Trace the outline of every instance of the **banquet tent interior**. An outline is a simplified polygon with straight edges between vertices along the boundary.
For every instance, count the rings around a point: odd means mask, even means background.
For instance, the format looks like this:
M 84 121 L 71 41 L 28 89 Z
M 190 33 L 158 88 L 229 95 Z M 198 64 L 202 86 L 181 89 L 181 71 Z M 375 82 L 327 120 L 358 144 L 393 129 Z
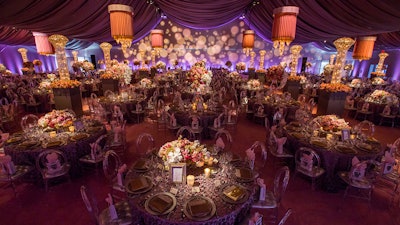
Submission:
M 254 224 L 260 217 L 263 224 L 297 225 L 334 224 L 400 225 L 400 165 L 400 4 L 395 0 L 338 0 L 332 1 L 270 0 L 59 0 L 0 0 L 0 201 L 0 224 Z M 133 23 L 121 31 L 132 30 L 131 35 L 115 35 L 117 22 L 111 23 L 113 12 Z M 277 37 L 278 30 L 290 32 L 290 26 L 295 34 L 290 37 Z M 245 47 L 245 33 L 250 30 L 253 38 L 250 47 Z M 287 168 L 289 178 L 277 181 L 275 176 Z M 44 38 L 51 51 L 44 53 L 38 38 Z M 148 138 L 149 149 L 144 149 L 140 142 Z M 278 23 L 286 14 L 292 16 L 292 20 Z M 275 9 L 284 7 L 289 13 L 281 14 Z M 119 162 L 110 163 L 115 151 Z M 159 46 L 155 46 L 157 34 L 161 34 Z M 272 197 L 276 207 L 266 206 Z M 361 44 L 363 40 L 374 40 L 366 45 Z M 287 184 L 280 193 L 279 184 Z M 239 190 L 238 199 L 231 194 Z

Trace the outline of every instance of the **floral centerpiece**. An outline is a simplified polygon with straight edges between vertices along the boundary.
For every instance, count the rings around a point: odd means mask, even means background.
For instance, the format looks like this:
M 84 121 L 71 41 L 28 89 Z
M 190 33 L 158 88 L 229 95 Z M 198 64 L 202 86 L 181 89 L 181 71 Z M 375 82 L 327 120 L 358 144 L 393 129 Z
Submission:
M 382 77 L 386 76 L 386 74 L 382 72 L 371 72 L 371 75 L 378 77 Z
M 41 90 L 46 91 L 50 90 L 51 89 L 51 85 L 52 81 L 49 79 L 43 79 L 39 84 L 38 88 Z
M 246 65 L 245 62 L 240 62 L 236 64 L 236 70 L 240 71 L 244 71 L 246 69 Z
M 0 73 L 1 73 L 5 72 L 7 68 L 2 64 L 0 62 Z
M 362 82 L 362 80 L 357 78 L 355 79 L 353 79 L 349 85 L 351 87 L 359 88 L 361 86 Z
M 238 72 L 235 71 L 230 73 L 227 75 L 228 78 L 236 82 L 238 82 L 242 81 L 242 77 L 241 76 Z
M 261 88 L 261 84 L 259 80 L 255 79 L 250 79 L 247 83 L 248 88 L 251 89 L 257 89 Z
M 273 80 L 281 80 L 284 73 L 284 67 L 281 65 L 276 65 L 268 68 L 266 72 L 266 76 L 268 79 L 268 77 Z
M 160 61 L 158 61 L 155 66 L 156 66 L 157 69 L 165 69 L 166 68 L 166 64 L 164 62 Z
M 172 141 L 165 144 L 159 149 L 158 156 L 162 158 L 164 162 L 168 163 L 172 163 L 187 162 L 185 163 L 194 162 L 192 163 L 204 162 L 205 157 L 209 157 L 210 154 L 203 144 L 202 146 L 198 140 L 196 140 L 193 142 L 185 138 L 180 137 L 176 140 Z
M 209 86 L 210 82 L 211 84 L 212 76 L 213 76 L 211 71 L 207 70 L 205 67 L 205 62 L 203 61 L 199 61 L 194 64 L 188 72 L 187 75 L 187 79 L 190 84 L 190 87 L 194 89 L 204 88 L 204 86 Z
M 152 86 L 152 82 L 151 80 L 147 78 L 143 78 L 139 83 L 140 83 L 141 87 L 148 88 L 150 88 Z
M 340 131 L 344 129 L 349 129 L 351 128 L 345 120 L 343 119 L 338 118 L 336 115 L 322 115 L 324 116 L 319 116 L 313 119 L 313 121 L 318 123 L 321 125 L 321 129 L 324 131 L 332 132 L 336 132 Z
M 120 63 L 116 60 L 113 60 L 111 63 L 111 68 L 108 68 L 108 70 L 100 76 L 100 79 L 112 79 L 117 80 L 122 78 L 125 83 L 126 84 L 130 84 L 132 77 L 133 72 L 129 65 L 125 63 Z
M 370 82 L 374 85 L 383 85 L 387 83 L 380 77 L 375 77 L 371 79 L 373 80 Z
M 82 67 L 85 72 L 88 72 L 94 70 L 94 66 L 91 62 L 87 61 L 85 61 L 82 63 Z
M 73 121 L 77 120 L 76 119 L 74 114 L 66 110 L 54 110 L 50 112 L 41 117 L 38 121 L 38 124 L 40 128 L 51 130 L 49 129 L 54 129 L 67 128 L 73 125 Z
M 370 94 L 365 97 L 365 101 L 368 102 L 372 103 L 385 104 L 392 104 L 396 105 L 399 104 L 399 100 L 397 96 L 386 91 L 382 90 L 375 90 Z
M 105 71 L 104 73 L 100 75 L 100 79 L 109 79 L 118 80 L 120 79 L 119 74 L 114 73 L 111 71 Z
M 344 84 L 340 83 L 322 83 L 319 88 L 319 89 L 324 90 L 328 92 L 334 93 L 337 92 L 347 92 L 345 93 L 351 92 L 352 89 L 348 86 Z
M 73 88 L 80 87 L 82 83 L 76 80 L 54 80 L 51 84 L 51 88 Z

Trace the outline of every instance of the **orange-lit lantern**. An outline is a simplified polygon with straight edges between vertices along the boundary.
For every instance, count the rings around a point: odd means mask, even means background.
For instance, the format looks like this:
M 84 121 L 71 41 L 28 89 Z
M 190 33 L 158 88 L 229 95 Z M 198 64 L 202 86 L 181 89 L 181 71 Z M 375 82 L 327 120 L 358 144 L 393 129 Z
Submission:
M 361 37 L 357 38 L 354 46 L 353 53 L 353 59 L 360 60 L 369 60 L 371 57 L 373 52 L 374 46 L 375 40 L 376 42 L 376 37 L 374 36 L 367 36 L 365 37 Z
M 247 30 L 243 32 L 243 37 L 242 46 L 244 53 L 248 56 L 254 46 L 255 34 L 253 30 Z
M 118 4 L 112 4 L 108 6 L 108 12 L 110 13 L 110 17 L 111 35 L 118 44 L 122 44 L 121 45 L 122 50 L 125 56 L 127 54 L 129 55 L 127 50 L 131 45 L 133 38 L 133 11 L 132 7 L 126 5 Z
M 289 46 L 292 41 L 294 40 L 296 31 L 297 16 L 299 12 L 299 8 L 295 6 L 286 6 L 274 9 L 273 14 L 274 18 L 272 30 L 272 38 L 271 38 L 273 42 L 274 48 L 279 48 L 280 55 L 282 55 L 284 50 L 285 45 Z
M 151 31 L 151 44 L 152 48 L 156 48 L 154 49 L 160 48 L 158 49 L 163 48 L 163 34 L 164 34 L 163 30 L 156 29 Z
M 35 38 L 35 42 L 37 50 L 38 53 L 42 55 L 49 55 L 54 54 L 54 49 L 52 45 L 49 41 L 48 39 L 48 35 L 43 33 L 37 32 L 32 32 L 32 33 Z

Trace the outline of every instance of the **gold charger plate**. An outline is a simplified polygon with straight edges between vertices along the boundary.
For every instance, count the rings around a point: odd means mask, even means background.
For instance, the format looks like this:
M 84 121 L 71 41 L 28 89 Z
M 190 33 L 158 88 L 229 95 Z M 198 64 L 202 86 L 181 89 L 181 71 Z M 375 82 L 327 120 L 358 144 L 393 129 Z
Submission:
M 45 144 L 45 148 L 59 147 L 60 146 L 64 143 L 63 142 L 59 140 L 55 141 L 51 141 Z
M 376 148 L 372 145 L 365 143 L 357 143 L 356 146 L 359 150 L 370 153 L 376 153 L 380 151 L 380 149 L 378 148 Z
M 228 203 L 233 204 L 239 204 L 243 203 L 247 201 L 250 195 L 249 191 L 244 187 L 240 185 L 234 184 L 225 184 L 220 190 L 220 196 L 222 200 Z M 233 198 L 228 196 L 232 196 L 229 194 L 233 194 L 234 197 L 236 191 L 234 190 L 232 190 L 233 187 L 233 189 L 237 188 L 240 190 L 239 193 L 236 195 L 239 195 L 237 199 L 236 200 Z M 242 192 L 241 194 L 240 191 Z
M 168 192 L 162 192 L 154 195 L 147 199 L 145 203 L 145 210 L 149 213 L 153 215 L 164 215 L 170 213 L 176 207 L 177 201 L 174 195 Z M 151 203 L 153 202 L 151 201 L 156 201 L 160 199 L 161 199 L 161 203 L 165 204 L 165 198 L 166 198 L 170 201 L 170 206 L 166 208 L 161 212 L 157 212 L 157 210 L 152 209 Z
M 238 167 L 236 168 L 235 169 L 235 174 L 234 172 L 235 179 L 239 182 L 245 183 L 252 182 L 254 180 L 254 176 L 253 172 L 250 168 L 242 167 Z
M 314 145 L 315 146 L 323 148 L 327 148 L 329 147 L 328 140 L 320 139 L 312 139 L 311 141 L 310 139 L 310 144 Z
M 86 131 L 90 133 L 94 133 L 98 132 L 104 128 L 101 126 L 97 126 L 95 127 L 90 127 L 86 128 Z
M 70 137 L 72 138 L 69 138 L 73 141 L 78 141 L 89 137 L 90 135 L 86 133 L 80 133 L 76 134 Z
M 346 145 L 337 145 L 334 147 L 335 151 L 346 154 L 356 154 L 357 152 L 357 150 L 350 146 Z
M 35 147 L 39 145 L 40 143 L 36 141 L 25 141 L 19 144 L 18 145 L 19 148 L 21 148 L 25 149 Z
M 196 221 L 204 221 L 208 220 L 213 217 L 216 211 L 216 207 L 215 204 L 212 199 L 202 196 L 194 196 L 184 203 L 183 210 L 184 214 L 190 219 Z M 206 215 L 202 216 L 196 216 L 191 213 L 194 207 L 195 206 L 191 205 L 193 203 L 197 201 L 204 201 L 205 203 L 205 205 L 200 206 L 203 207 L 207 207 L 209 210 Z
M 19 137 L 13 137 L 9 138 L 6 142 L 8 144 L 14 144 L 19 143 L 23 140 L 22 137 L 18 136 Z
M 136 195 L 137 194 L 141 194 L 145 193 L 149 191 L 153 188 L 153 183 L 151 178 L 147 176 L 137 176 L 126 182 L 125 186 L 126 190 L 128 193 Z
M 149 168 L 147 164 L 147 161 L 144 159 L 138 159 L 140 160 L 136 161 L 132 167 L 132 169 L 136 172 L 146 172 L 150 169 Z

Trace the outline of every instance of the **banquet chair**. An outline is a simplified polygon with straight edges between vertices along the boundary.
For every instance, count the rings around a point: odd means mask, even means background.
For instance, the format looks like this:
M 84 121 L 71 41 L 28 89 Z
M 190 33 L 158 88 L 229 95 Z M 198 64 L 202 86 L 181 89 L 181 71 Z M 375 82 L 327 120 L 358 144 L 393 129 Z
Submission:
M 271 155 L 275 158 L 273 161 L 274 168 L 276 164 L 285 164 L 287 160 L 294 158 L 294 155 L 290 153 L 287 149 L 283 147 L 282 152 L 283 153 L 279 153 L 278 150 L 279 146 L 278 141 L 278 139 L 275 134 L 272 128 L 271 130 L 268 141 L 268 148 Z
M 94 166 L 96 169 L 96 173 L 99 164 L 102 163 L 106 149 L 106 144 L 108 136 L 105 134 L 99 137 L 94 143 L 90 143 L 91 152 L 89 154 L 85 155 L 78 160 L 83 164 L 86 165 Z
M 225 146 L 223 150 L 230 151 L 232 147 L 233 141 L 233 139 L 229 131 L 224 129 L 219 129 L 221 130 L 218 130 L 214 137 L 214 140 L 217 141 L 219 137 L 223 141 Z
M 39 108 L 41 105 L 41 103 L 37 101 L 33 95 L 31 94 L 26 94 L 25 96 L 24 94 L 25 101 L 25 105 L 27 112 L 30 112 L 32 108 L 37 113 L 39 112 Z
M 203 126 L 202 128 L 201 119 L 199 116 L 195 115 L 191 115 L 190 118 L 190 125 L 192 133 L 194 134 L 196 139 L 201 140 L 202 136 Z
M 348 95 L 346 98 L 344 109 L 345 115 L 343 116 L 347 117 L 351 115 L 349 114 L 355 114 L 357 110 L 357 109 L 354 105 L 354 99 L 352 99 L 352 95 Z
M 141 101 L 139 102 L 135 105 L 135 109 L 131 111 L 131 114 L 135 116 L 136 121 L 138 124 L 142 121 L 141 119 L 142 117 L 144 121 L 145 113 L 146 112 L 145 109 L 141 106 L 144 105 L 142 101 Z
M 111 126 L 111 130 L 108 134 L 106 145 L 107 150 L 113 150 L 119 154 L 123 156 L 124 156 L 127 148 L 126 137 L 126 125 L 127 121 L 125 119 L 122 124 L 115 123 L 115 125 L 112 121 Z
M 32 114 L 28 114 L 23 117 L 22 118 L 20 123 L 21 127 L 24 132 L 28 132 L 31 129 L 35 127 L 37 127 L 38 122 L 39 118 L 36 115 Z
M 15 183 L 19 180 L 20 180 L 27 174 L 33 170 L 33 167 L 26 165 L 14 165 L 12 161 L 10 156 L 6 155 L 7 156 L 0 157 L 0 183 L 6 183 L 10 184 L 13 190 L 15 196 L 17 196 L 17 192 Z
M 212 133 L 211 136 L 213 136 L 212 134 L 214 134 L 219 131 L 219 130 L 224 129 L 224 125 L 223 121 L 224 117 L 224 113 L 221 113 L 218 117 L 214 119 L 214 121 L 212 125 L 208 126 L 208 128 Z
M 106 90 L 103 95 L 105 95 L 103 96 L 109 99 L 113 98 L 116 94 L 112 91 L 110 90 Z
M 121 201 L 113 204 L 116 210 L 117 215 L 117 219 L 112 220 L 110 214 L 109 208 L 106 208 L 100 212 L 99 211 L 96 198 L 93 195 L 84 184 L 80 189 L 81 196 L 84 203 L 93 221 L 97 225 L 103 225 L 114 224 L 125 225 L 132 224 L 133 219 L 131 213 L 131 207 L 127 201 Z
M 196 139 L 196 137 L 193 131 L 192 131 L 191 127 L 187 126 L 182 126 L 177 132 L 176 137 L 179 138 L 179 137 L 186 138 L 192 141 Z
M 257 104 L 256 106 L 256 104 L 253 106 L 255 109 L 253 116 L 253 120 L 257 123 L 263 123 L 265 118 L 266 118 L 267 115 L 265 114 L 264 110 L 264 106 L 261 104 Z
M 313 150 L 309 148 L 303 147 L 302 147 L 296 151 L 295 158 L 295 171 L 294 178 L 299 173 L 306 176 L 311 178 L 312 180 L 312 190 L 315 190 L 315 181 L 325 173 L 325 171 L 321 166 L 320 158 L 318 154 Z
M 182 126 L 178 124 L 175 117 L 174 113 L 171 114 L 167 113 L 167 129 L 171 131 L 171 132 L 175 134 L 177 130 Z
M 274 182 L 273 190 L 271 191 L 267 190 L 266 193 L 265 201 L 259 201 L 255 202 L 252 206 L 252 208 L 259 209 L 270 209 L 274 210 L 274 214 L 271 217 L 271 221 L 275 224 L 278 218 L 279 209 L 281 204 L 281 201 L 285 193 L 289 180 L 290 176 L 290 172 L 288 166 L 284 166 L 277 171 L 275 175 Z
M 239 118 L 239 116 L 240 108 L 238 107 L 239 108 L 230 109 L 227 114 L 225 119 L 224 120 L 224 124 L 226 128 L 227 129 L 235 133 Z
M 371 119 L 370 118 L 373 113 L 371 109 L 370 111 L 370 107 L 369 103 L 361 101 L 357 103 L 357 108 L 356 113 L 354 117 L 354 119 L 357 119 L 360 115 L 363 116 L 363 120 Z
M 374 134 L 375 129 L 375 125 L 371 122 L 367 120 L 365 120 L 359 123 L 354 126 L 354 130 L 358 133 L 357 134 L 365 139 L 370 138 L 372 138 Z
M 67 177 L 70 181 L 69 171 L 71 166 L 67 159 L 66 155 L 62 152 L 58 150 L 53 149 L 49 149 L 40 153 L 36 160 L 36 169 L 40 172 L 45 185 L 45 191 L 48 192 L 48 184 L 49 180 L 62 177 Z
M 338 174 L 341 180 L 345 182 L 347 186 L 346 187 L 343 197 L 344 198 L 348 196 L 350 197 L 354 197 L 367 200 L 369 203 L 371 200 L 371 196 L 376 176 L 374 169 L 376 167 L 376 163 L 372 160 L 365 160 L 357 163 L 353 165 L 350 171 L 339 171 Z M 358 192 L 354 193 L 350 193 L 351 189 L 354 189 Z
M 154 151 L 155 149 L 155 143 L 154 139 L 152 135 L 148 133 L 142 133 L 137 137 L 136 142 L 136 153 L 140 156 L 144 156 Z
M 283 216 L 278 224 L 279 225 L 285 225 L 286 223 L 286 222 L 290 216 L 293 212 L 293 211 L 290 207 L 286 212 L 284 216 Z
M 398 112 L 399 109 L 397 108 L 394 110 L 391 109 L 393 108 L 391 104 L 387 104 L 381 113 L 379 113 L 380 119 L 379 125 L 382 125 L 383 122 L 390 121 L 392 126 L 393 128 L 395 124 L 395 122 L 396 116 Z
M 266 147 L 264 143 L 260 141 L 255 141 L 251 147 L 247 150 L 246 151 L 246 156 L 245 160 L 257 175 L 254 177 L 258 177 L 260 172 L 262 172 L 262 171 L 265 166 L 267 159 L 267 151 Z M 253 157 L 255 158 L 251 159 L 247 154 L 249 149 L 253 153 L 254 153 Z M 258 147 L 261 150 L 257 151 Z
M 116 152 L 112 150 L 108 150 L 105 154 L 104 156 L 103 163 L 103 169 L 104 175 L 108 182 L 110 186 L 111 192 L 111 196 L 112 196 L 119 199 L 125 199 L 126 196 L 125 187 L 118 184 L 117 179 L 118 170 L 121 166 L 122 164 L 120 158 Z

